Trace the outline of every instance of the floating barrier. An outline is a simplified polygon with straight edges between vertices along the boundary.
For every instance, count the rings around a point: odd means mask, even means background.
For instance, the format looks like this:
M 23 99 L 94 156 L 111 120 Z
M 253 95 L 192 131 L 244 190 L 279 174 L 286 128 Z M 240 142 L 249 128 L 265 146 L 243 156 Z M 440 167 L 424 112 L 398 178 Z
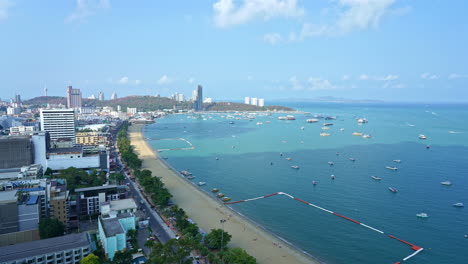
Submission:
M 146 140 L 180 140 L 186 142 L 190 147 L 183 148 L 179 148 L 161 149 L 157 149 L 157 151 L 161 151 L 178 150 L 184 150 L 195 149 L 195 147 L 191 142 L 186 139 L 182 138 L 165 138 L 161 139 L 153 138 L 146 138 Z
M 371 230 L 387 236 L 409 246 L 414 252 L 401 260 L 405 261 L 413 257 L 422 251 L 423 251 L 423 248 L 398 238 L 392 235 L 389 235 L 384 232 L 380 230 L 360 222 L 327 209 L 321 207 L 311 203 L 305 201 L 283 192 L 277 192 L 272 194 L 271 194 L 253 198 L 237 201 L 223 203 L 227 205 L 253 201 L 260 199 L 271 197 L 277 195 L 283 195 L 302 203 L 308 205 L 339 217 L 364 227 Z M 400 264 L 400 261 L 393 264 Z

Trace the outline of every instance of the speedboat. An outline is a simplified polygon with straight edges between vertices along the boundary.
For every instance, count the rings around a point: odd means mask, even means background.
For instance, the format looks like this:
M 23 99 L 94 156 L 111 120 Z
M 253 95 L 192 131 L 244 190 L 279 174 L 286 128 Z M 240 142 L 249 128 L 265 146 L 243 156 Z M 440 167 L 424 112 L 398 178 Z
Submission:
M 286 160 L 291 161 L 293 159 L 289 157 L 287 158 L 286 159 Z
M 464 207 L 464 204 L 460 202 L 458 203 L 453 204 L 454 207 Z
M 371 176 L 372 179 L 376 180 L 380 180 L 383 179 L 375 176 Z
M 354 162 L 355 161 L 357 160 L 354 158 L 349 158 L 349 160 Z
M 364 134 L 360 132 L 353 132 L 352 135 L 355 136 L 361 136 Z
M 428 218 L 429 216 L 425 213 L 419 213 L 415 215 L 418 217 L 421 218 Z
M 217 193 L 215 192 L 219 192 L 219 189 L 218 188 L 214 188 L 213 187 L 212 192 Z
M 295 165 L 291 166 L 292 169 L 299 169 L 299 166 Z
M 363 124 L 364 123 L 368 123 L 368 120 L 365 118 L 360 118 L 356 121 L 359 123 Z
M 197 185 L 201 186 L 206 185 L 206 182 L 198 182 Z
M 362 136 L 362 138 L 366 138 L 367 139 L 372 138 L 372 136 L 367 134 L 366 134 Z
M 395 171 L 399 169 L 397 167 L 393 167 L 387 166 L 384 168 Z
M 218 198 L 221 198 L 225 196 L 223 193 L 220 193 L 216 195 Z
M 421 134 L 420 134 L 418 138 L 424 140 L 428 138 L 424 135 L 422 134 Z
M 324 123 L 323 126 L 331 126 L 334 124 L 332 123 Z
M 314 185 L 317 185 L 319 183 L 316 181 L 312 181 L 313 186 Z
M 393 160 L 393 162 L 400 163 L 402 161 L 400 160 Z
M 306 122 L 309 123 L 316 123 L 320 120 L 316 119 L 307 119 Z
M 304 130 L 305 128 L 306 127 L 301 127 L 301 130 Z
M 397 189 L 390 187 L 388 188 L 390 192 L 396 193 L 399 191 Z
M 328 133 L 320 133 L 320 136 L 330 136 L 330 134 Z
M 231 200 L 231 198 L 229 197 L 225 197 L 221 199 L 223 200 L 222 201 L 226 202 Z
M 193 174 L 188 171 L 182 170 L 184 171 L 180 171 L 180 175 L 181 174 L 184 176 L 190 176 Z
M 335 179 L 335 175 L 331 175 L 331 179 L 334 180 Z
M 444 182 L 440 182 L 442 185 L 449 186 L 453 184 L 449 181 L 442 181 Z
M 191 179 L 190 180 L 195 178 L 195 176 L 188 176 L 187 179 Z
M 426 149 L 430 149 L 430 145 L 426 145 Z
M 329 161 L 328 163 L 330 166 L 334 165 L 334 162 Z

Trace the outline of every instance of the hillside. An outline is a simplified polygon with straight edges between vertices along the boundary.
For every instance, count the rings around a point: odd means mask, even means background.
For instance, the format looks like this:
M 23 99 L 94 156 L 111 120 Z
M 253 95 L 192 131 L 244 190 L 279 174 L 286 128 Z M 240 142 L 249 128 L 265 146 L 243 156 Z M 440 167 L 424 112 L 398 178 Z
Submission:
M 166 97 L 144 96 L 129 96 L 111 100 L 106 100 L 102 101 L 90 99 L 83 99 L 83 106 L 98 106 L 96 107 L 110 106 L 116 109 L 119 104 L 124 112 L 128 107 L 135 108 L 139 111 L 155 111 L 165 109 L 171 109 L 175 106 L 179 109 L 183 109 L 188 110 L 192 108 L 192 102 L 178 102 Z M 294 111 L 294 109 L 281 106 L 269 106 L 261 107 L 239 103 L 227 102 L 218 102 L 216 103 L 204 104 L 205 109 L 208 111 L 282 111 Z M 40 96 L 29 100 L 23 101 L 23 105 L 29 105 L 33 107 L 45 107 L 48 103 L 53 104 L 66 104 L 66 97 L 50 96 Z

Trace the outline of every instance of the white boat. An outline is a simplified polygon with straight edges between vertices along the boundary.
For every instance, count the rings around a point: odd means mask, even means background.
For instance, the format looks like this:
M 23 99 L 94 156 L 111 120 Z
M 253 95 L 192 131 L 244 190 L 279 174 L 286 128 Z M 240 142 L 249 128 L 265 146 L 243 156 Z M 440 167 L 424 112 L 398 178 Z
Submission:
M 345 129 L 344 128 L 340 128 L 340 131 L 344 131 Z
M 332 181 L 333 180 L 335 179 L 335 175 L 332 174 L 331 177 Z
M 287 158 L 286 159 L 286 160 L 291 161 L 293 159 L 289 157 Z
M 417 217 L 422 218 L 428 218 L 429 217 L 428 214 L 424 213 L 420 213 L 416 214 Z
M 261 122 L 257 122 L 256 125 L 263 125 L 263 123 Z
M 365 134 L 361 137 L 364 138 L 369 139 L 367 138 L 372 138 L 372 136 L 367 134 Z
M 301 127 L 301 130 L 304 130 L 305 128 L 306 127 Z
M 382 178 L 374 176 L 371 176 L 372 179 L 377 180 L 381 180 Z
M 295 165 L 291 166 L 292 169 L 299 169 L 299 166 Z
M 313 186 L 314 185 L 317 185 L 319 183 L 316 181 L 312 181 Z
M 364 134 L 360 132 L 353 132 L 352 135 L 355 136 L 361 136 Z
M 400 161 L 402 160 L 393 160 L 393 162 L 398 163 L 402 162 Z
M 420 134 L 418 138 L 424 140 L 428 139 L 427 138 L 425 135 L 421 134 Z
M 360 118 L 356 121 L 359 123 L 363 124 L 364 123 L 368 123 L 368 120 L 365 118 Z
M 320 120 L 316 119 L 307 119 L 306 122 L 309 123 L 316 123 Z
M 354 158 L 349 158 L 349 160 L 354 162 L 355 161 L 357 160 Z
M 464 204 L 460 202 L 458 203 L 453 204 L 454 207 L 464 207 Z
M 387 166 L 384 168 L 395 171 L 399 169 L 397 167 L 393 167 Z
M 195 178 L 195 176 L 188 176 L 187 179 L 191 179 L 190 180 Z
M 449 181 L 442 181 L 444 182 L 440 182 L 442 185 L 449 186 L 453 184 Z
M 294 116 L 292 115 L 287 115 L 286 118 L 286 120 L 296 120 Z
M 335 163 L 330 161 L 327 163 L 331 166 L 335 165 L 333 164 Z
M 201 186 L 206 185 L 206 182 L 198 182 L 197 185 Z
M 287 120 L 287 117 L 285 116 L 282 116 L 278 117 L 278 120 Z
M 328 133 L 320 133 L 320 136 L 330 136 L 330 134 Z

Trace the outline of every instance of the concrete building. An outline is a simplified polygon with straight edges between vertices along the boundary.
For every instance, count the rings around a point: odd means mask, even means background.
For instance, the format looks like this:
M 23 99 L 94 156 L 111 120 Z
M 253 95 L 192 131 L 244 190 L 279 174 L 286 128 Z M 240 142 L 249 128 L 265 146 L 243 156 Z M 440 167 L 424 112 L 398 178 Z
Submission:
M 75 140 L 75 114 L 73 109 L 41 109 L 40 114 L 41 130 L 48 132 L 52 141 L 65 138 L 70 138 L 74 144 Z
M 15 126 L 10 128 L 10 135 L 21 135 L 32 134 L 30 133 L 36 131 L 36 126 Z
M 7 110 L 7 115 L 17 115 L 21 114 L 21 108 L 19 107 L 8 107 Z
M 98 94 L 98 100 L 101 101 L 105 100 L 104 94 L 101 90 Z
M 193 95 L 193 109 L 196 111 L 203 111 L 203 87 L 200 85 L 198 85 L 196 90 L 194 90 Z
M 114 100 L 118 98 L 117 94 L 115 91 L 112 93 L 111 100 Z
M 5 234 L 19 231 L 18 222 L 18 215 L 16 191 L 12 190 L 10 191 L 0 191 L 0 234 Z
M 264 98 L 259 98 L 258 101 L 258 106 L 260 107 L 264 107 L 265 105 L 265 103 Z
M 80 133 L 76 133 L 76 144 L 87 145 L 85 146 L 93 145 L 91 146 L 102 145 L 107 145 L 108 141 L 106 136 L 102 135 L 102 133 L 94 132 L 78 132 Z
M 80 108 L 82 105 L 82 94 L 80 90 L 81 89 L 73 89 L 72 86 L 68 86 L 67 89 L 67 108 L 74 108 L 72 109 Z
M 0 247 L 0 264 L 79 264 L 80 260 L 89 254 L 94 250 L 88 233 L 81 233 L 77 234 L 74 234 L 52 238 L 29 242 L 2 247 Z
M 132 114 L 133 115 L 137 113 L 137 108 L 133 108 L 127 107 L 127 112 L 128 114 Z
M 244 100 L 244 104 L 250 104 L 250 97 L 245 97 Z
M 28 137 L 0 137 L 0 169 L 17 168 L 24 166 L 27 166 L 33 163 L 33 153 L 34 151 L 32 143 Z
M 84 188 L 75 189 L 76 197 L 76 204 L 78 217 L 79 216 L 96 215 L 100 214 L 100 207 L 101 203 L 128 198 L 128 194 L 126 186 L 110 185 L 105 186 L 99 186 Z
M 251 105 L 253 105 L 257 106 L 258 105 L 257 98 L 253 97 L 251 99 Z
M 47 186 L 47 192 L 49 204 L 49 216 L 57 219 L 63 223 L 65 227 L 68 227 L 68 214 L 69 210 L 68 205 L 68 197 L 69 193 L 67 190 L 66 180 L 62 179 L 52 179 Z

